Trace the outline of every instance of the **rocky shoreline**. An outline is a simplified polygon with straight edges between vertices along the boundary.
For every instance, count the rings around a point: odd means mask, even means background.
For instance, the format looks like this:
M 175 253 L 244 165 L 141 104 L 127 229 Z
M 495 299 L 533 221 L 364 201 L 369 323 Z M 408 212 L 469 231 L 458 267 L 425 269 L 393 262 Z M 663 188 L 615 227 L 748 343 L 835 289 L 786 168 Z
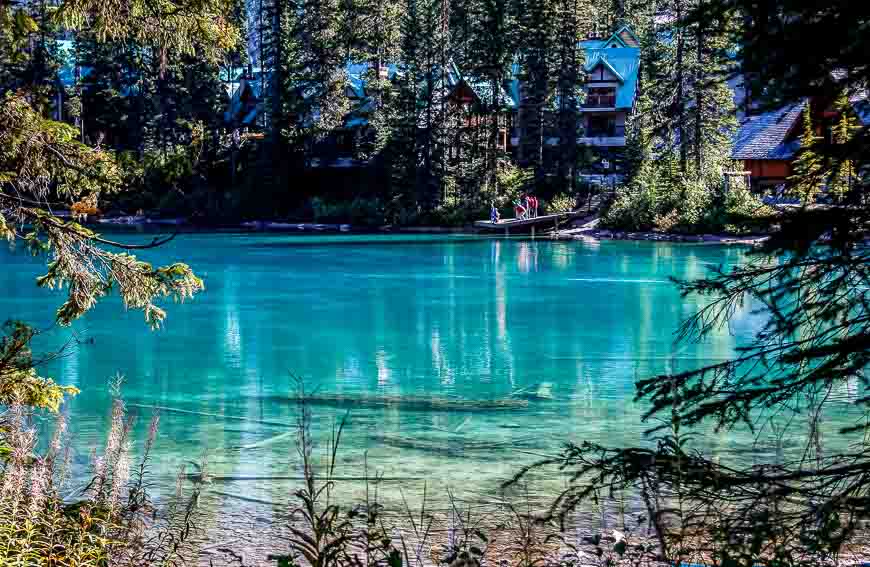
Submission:
M 765 235 L 752 235 L 740 236 L 724 234 L 710 234 L 690 235 L 670 233 L 621 231 L 596 228 L 592 222 L 582 226 L 559 231 L 550 235 L 553 239 L 568 240 L 619 240 L 698 243 L 730 245 L 758 245 L 769 237 Z M 253 231 L 342 233 L 359 232 L 360 228 L 347 224 L 315 223 L 305 222 L 301 223 L 255 220 L 219 227 L 223 229 Z M 99 218 L 96 223 L 105 226 L 128 227 L 140 227 L 151 226 L 155 227 L 200 228 L 185 218 L 159 219 L 136 215 Z M 402 227 L 383 226 L 378 229 L 368 229 L 369 232 L 418 234 L 469 233 L 478 232 L 472 227 L 440 227 L 436 226 Z
M 689 235 L 670 233 L 621 231 L 592 228 L 580 228 L 560 231 L 552 236 L 557 239 L 574 240 L 621 240 L 669 242 L 699 243 L 729 245 L 759 245 L 770 237 L 765 235 L 750 235 L 740 236 L 724 234 L 711 234 Z

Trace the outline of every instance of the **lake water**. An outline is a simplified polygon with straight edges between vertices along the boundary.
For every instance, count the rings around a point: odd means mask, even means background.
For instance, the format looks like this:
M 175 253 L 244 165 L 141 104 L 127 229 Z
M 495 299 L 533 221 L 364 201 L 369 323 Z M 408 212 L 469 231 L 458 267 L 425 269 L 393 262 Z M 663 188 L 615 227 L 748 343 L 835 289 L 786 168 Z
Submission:
M 83 391 L 65 406 L 76 442 L 78 474 L 85 475 L 90 448 L 102 444 L 108 421 L 110 377 L 118 373 L 125 375 L 124 396 L 130 404 L 156 405 L 199 414 L 163 411 L 153 470 L 157 478 L 170 483 L 179 465 L 206 458 L 211 475 L 264 477 L 297 475 L 299 460 L 292 435 L 257 445 L 292 428 L 298 410 L 289 400 L 295 388 L 291 375 L 301 377 L 308 391 L 451 397 L 468 400 L 503 398 L 520 389 L 544 382 L 552 384 L 552 400 L 532 401 L 526 409 L 464 412 L 358 408 L 351 411 L 339 454 L 339 476 L 359 477 L 365 468 L 394 479 L 406 494 L 419 494 L 424 481 L 430 494 L 441 494 L 446 486 L 464 498 L 485 498 L 522 465 L 554 453 L 568 440 L 618 445 L 643 443 L 642 404 L 633 400 L 635 378 L 693 367 L 729 357 L 761 324 L 757 314 L 739 312 L 731 327 L 700 343 L 674 343 L 679 322 L 700 307 L 696 299 L 682 299 L 669 278 L 696 278 L 717 266 L 740 262 L 746 250 L 719 246 L 638 242 L 587 242 L 447 236 L 293 236 L 250 234 L 182 234 L 165 247 L 142 255 L 156 263 L 184 259 L 206 282 L 206 291 L 187 304 L 169 305 L 167 322 L 159 332 L 149 332 L 139 312 L 125 312 L 117 299 L 106 300 L 70 329 L 51 328 L 53 311 L 62 295 L 35 288 L 40 262 L 20 253 L 0 252 L 0 317 L 24 319 L 46 330 L 35 346 L 47 350 L 74 337 L 80 342 L 63 358 L 43 369 L 43 373 Z M 236 507 L 235 494 L 265 501 L 286 496 L 293 480 L 267 480 L 214 483 L 212 498 L 216 506 Z M 705 439 L 703 448 L 726 457 L 753 452 L 752 438 L 720 432 Z M 345 409 L 314 406 L 313 429 L 322 446 Z M 534 489 L 543 499 L 563 481 L 540 474 Z M 140 415 L 135 438 L 140 444 L 151 412 L 133 407 Z M 348 480 L 341 485 L 352 497 L 360 495 L 364 484 Z M 396 498 L 397 492 L 382 488 L 385 499 Z M 236 416 L 246 420 L 232 420 L 209 414 Z

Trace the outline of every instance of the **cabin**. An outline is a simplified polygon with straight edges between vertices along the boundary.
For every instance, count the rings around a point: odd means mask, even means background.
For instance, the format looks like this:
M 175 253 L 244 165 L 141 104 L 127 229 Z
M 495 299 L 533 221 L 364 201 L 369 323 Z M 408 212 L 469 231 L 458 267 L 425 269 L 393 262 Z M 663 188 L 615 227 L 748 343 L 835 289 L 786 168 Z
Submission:
M 744 118 L 738 130 L 731 155 L 732 159 L 742 162 L 742 169 L 750 175 L 750 185 L 753 190 L 760 193 L 767 193 L 784 184 L 792 172 L 792 163 L 800 147 L 801 116 L 806 102 L 800 102 L 776 110 Z
M 584 86 L 585 98 L 580 110 L 583 133 L 578 142 L 583 145 L 607 148 L 625 146 L 625 127 L 626 119 L 633 110 L 638 91 L 638 82 L 640 62 L 640 42 L 628 26 L 622 26 L 605 40 L 588 40 L 580 42 L 585 54 L 585 65 L 586 81 Z
M 489 108 L 497 104 L 497 126 L 496 145 L 499 150 L 508 151 L 510 146 L 509 133 L 513 127 L 516 102 L 509 92 L 509 86 L 502 84 L 498 85 L 498 92 L 493 96 L 492 81 L 462 72 L 456 64 L 451 61 L 445 74 L 446 86 L 446 96 L 450 111 L 458 118 L 460 127 L 456 134 L 457 138 L 451 150 L 452 157 L 457 157 L 462 146 L 461 138 L 470 131 L 484 125 L 489 125 L 491 120 L 487 115 Z
M 236 75 L 232 80 L 225 82 L 225 87 L 230 98 L 229 104 L 224 116 L 225 123 L 233 128 L 249 128 L 257 125 L 257 118 L 262 115 L 264 99 L 263 93 L 267 87 L 269 78 L 267 73 L 258 68 L 249 68 Z
M 775 110 L 747 116 L 742 120 L 734 141 L 731 158 L 742 163 L 742 168 L 749 176 L 750 189 L 761 194 L 779 194 L 794 171 L 793 164 L 800 150 L 800 139 L 803 132 L 803 115 L 807 107 L 807 99 Z M 834 142 L 833 130 L 841 115 L 833 106 L 833 97 L 811 99 L 809 105 L 815 137 L 828 145 Z M 858 97 L 851 100 L 852 106 L 851 111 L 862 125 L 866 127 L 870 121 L 866 98 Z

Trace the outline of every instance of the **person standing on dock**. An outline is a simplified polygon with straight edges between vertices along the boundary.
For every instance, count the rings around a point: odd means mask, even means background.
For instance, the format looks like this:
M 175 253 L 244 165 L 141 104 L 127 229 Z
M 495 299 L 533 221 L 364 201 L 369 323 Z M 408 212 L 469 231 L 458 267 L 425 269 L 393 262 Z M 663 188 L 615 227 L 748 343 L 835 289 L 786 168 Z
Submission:
M 530 204 L 530 217 L 535 218 L 538 216 L 538 200 L 536 196 L 530 194 L 529 198 Z
M 500 214 L 493 201 L 492 203 L 491 201 L 490 221 L 494 224 L 498 223 L 500 219 Z
M 524 194 L 522 198 L 522 204 L 525 210 L 524 213 L 524 218 L 528 220 L 531 216 L 531 198 L 529 194 Z
M 515 213 L 515 217 L 517 220 L 521 220 L 524 218 L 526 209 L 523 206 L 521 200 L 515 200 L 514 203 Z

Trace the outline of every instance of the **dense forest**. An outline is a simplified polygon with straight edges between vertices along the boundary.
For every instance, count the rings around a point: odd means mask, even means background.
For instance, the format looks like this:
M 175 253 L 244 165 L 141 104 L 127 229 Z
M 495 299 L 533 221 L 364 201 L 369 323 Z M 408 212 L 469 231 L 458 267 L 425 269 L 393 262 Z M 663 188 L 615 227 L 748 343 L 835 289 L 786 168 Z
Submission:
M 546 467 L 557 470 L 565 484 L 543 515 L 513 511 L 517 549 L 496 550 L 477 526 L 461 526 L 431 561 L 409 551 L 402 534 L 381 521 L 377 504 L 349 508 L 330 499 L 343 420 L 333 427 L 324 466 L 312 466 L 311 414 L 300 382 L 296 426 L 264 441 L 295 435 L 300 475 L 286 537 L 272 558 L 278 565 L 361 566 L 411 565 L 480 566 L 491 560 L 519 566 L 627 565 L 820 566 L 863 563 L 870 510 L 868 388 L 870 224 L 866 195 L 870 132 L 843 111 L 825 141 L 816 133 L 810 99 L 827 96 L 841 110 L 866 97 L 870 78 L 870 4 L 845 0 L 810 6 L 803 0 L 690 0 L 589 3 L 408 0 L 397 4 L 313 0 L 234 7 L 221 0 L 67 0 L 0 4 L 0 238 L 46 261 L 36 285 L 61 292 L 55 323 L 67 327 L 113 292 L 153 328 L 164 322 L 166 300 L 183 301 L 204 292 L 204 282 L 184 263 L 154 266 L 130 252 L 160 246 L 174 236 L 135 244 L 107 238 L 78 221 L 100 211 L 143 211 L 214 219 L 343 216 L 401 224 L 463 217 L 489 201 L 507 204 L 520 189 L 572 197 L 581 191 L 577 172 L 604 162 L 577 143 L 586 65 L 577 42 L 629 26 L 640 44 L 642 87 L 624 132 L 629 141 L 622 155 L 608 154 L 624 174 L 606 222 L 666 230 L 708 221 L 711 209 L 740 214 L 757 210 L 747 191 L 722 192 L 736 116 L 728 81 L 739 69 L 761 108 L 804 107 L 802 134 L 788 189 L 799 197 L 797 206 L 771 214 L 771 237 L 731 268 L 714 267 L 701 279 L 678 283 L 684 296 L 701 297 L 704 306 L 679 329 L 679 338 L 699 341 L 730 326 L 737 311 L 750 306 L 762 325 L 726 359 L 696 359 L 700 367 L 636 379 L 636 402 L 646 402 L 647 436 L 622 446 L 578 439 L 505 481 L 506 490 Z M 64 353 L 33 354 L 36 329 L 10 320 L 0 341 L 0 558 L 21 565 L 189 565 L 199 491 L 210 479 L 204 466 L 177 479 L 196 483 L 189 498 L 181 489 L 156 505 L 148 494 L 149 456 L 161 416 L 154 412 L 137 465 L 132 458 L 132 416 L 114 387 L 105 450 L 92 455 L 92 475 L 84 486 L 69 494 L 64 399 L 80 392 L 41 374 L 41 363 Z M 767 429 L 778 443 L 745 461 L 724 459 L 696 448 L 695 438 Z M 643 506 L 621 513 L 624 530 L 582 535 L 565 527 L 582 504 L 602 507 L 628 493 Z M 500 140 L 505 121 L 500 93 L 515 74 L 522 88 L 516 113 L 518 140 L 511 152 Z M 825 413 L 847 403 L 859 413 L 850 426 L 832 430 Z M 251 110 L 233 113 L 233 97 L 250 83 L 261 85 Z M 55 437 L 39 446 L 34 420 L 53 418 Z M 420 511 L 403 528 L 428 534 L 432 516 Z M 543 524 L 561 537 L 556 558 L 538 530 Z M 344 167 L 328 167 L 338 146 L 354 153 Z M 474 86 L 470 104 L 457 104 L 455 85 Z M 809 206 L 823 190 L 832 196 L 825 207 Z M 781 451 L 786 440 L 802 443 L 792 457 Z M 613 333 L 614 343 L 636 323 Z
M 534 191 L 547 200 L 570 204 L 592 190 L 581 174 L 617 173 L 620 182 L 640 177 L 646 193 L 667 191 L 649 211 L 615 211 L 616 221 L 629 214 L 655 216 L 662 225 L 696 224 L 721 183 L 737 121 L 729 77 L 736 68 L 734 21 L 692 22 L 683 18 L 703 0 L 669 0 L 655 3 L 637 0 L 404 0 L 395 4 L 378 0 L 253 0 L 222 5 L 222 20 L 209 22 L 217 42 L 207 47 L 168 46 L 150 34 L 97 33 L 48 1 L 27 2 L 5 13 L 18 29 L 14 47 L 4 51 L 0 65 L 0 93 L 25 93 L 43 116 L 73 125 L 82 144 L 113 151 L 124 164 L 123 191 L 93 207 L 104 213 L 191 217 L 205 223 L 255 218 L 330 219 L 359 224 L 458 224 L 487 216 L 490 202 L 507 209 L 521 191 Z M 639 87 L 625 126 L 626 146 L 608 149 L 580 143 L 585 125 L 579 114 L 586 96 L 583 40 L 606 37 L 626 25 L 638 40 L 640 53 Z

